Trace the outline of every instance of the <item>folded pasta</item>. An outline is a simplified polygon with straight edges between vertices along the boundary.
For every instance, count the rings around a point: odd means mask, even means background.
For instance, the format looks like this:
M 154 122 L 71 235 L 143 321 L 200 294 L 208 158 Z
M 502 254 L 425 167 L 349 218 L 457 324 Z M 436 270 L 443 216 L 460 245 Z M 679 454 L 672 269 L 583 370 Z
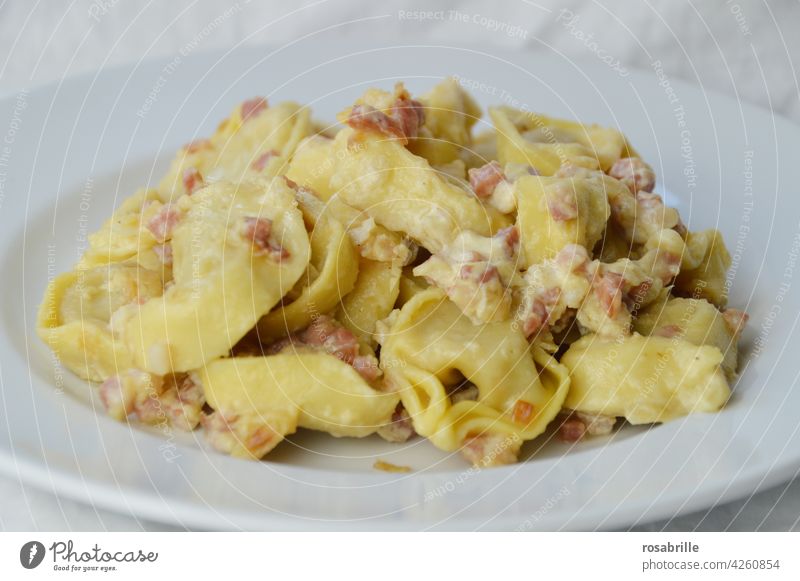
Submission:
M 369 89 L 338 116 L 341 126 L 312 121 L 309 108 L 289 102 L 272 105 L 262 96 L 239 103 L 211 136 L 194 138 L 177 152 L 166 174 L 152 187 L 136 190 L 89 239 L 89 247 L 72 271 L 55 277 L 46 288 L 37 321 L 37 334 L 71 372 L 95 384 L 100 404 L 117 420 L 203 431 L 214 449 L 242 458 L 260 459 L 299 429 L 319 430 L 338 438 L 376 435 L 398 445 L 420 436 L 445 453 L 459 453 L 478 467 L 517 462 L 527 441 L 555 437 L 573 444 L 589 436 L 612 436 L 620 418 L 634 424 L 667 422 L 688 414 L 717 412 L 726 404 L 740 364 L 739 349 L 748 316 L 727 306 L 731 284 L 726 277 L 731 261 L 719 230 L 691 231 L 657 192 L 656 174 L 619 130 L 502 106 L 491 107 L 484 123 L 480 106 L 455 79 L 446 79 L 417 98 L 398 82 L 391 90 Z

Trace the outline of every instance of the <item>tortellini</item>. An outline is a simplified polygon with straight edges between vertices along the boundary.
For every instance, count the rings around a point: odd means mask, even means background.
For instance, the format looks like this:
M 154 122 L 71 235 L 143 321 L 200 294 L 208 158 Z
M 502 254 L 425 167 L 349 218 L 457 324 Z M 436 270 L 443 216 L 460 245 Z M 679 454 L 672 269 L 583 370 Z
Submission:
M 569 442 L 612 433 L 620 417 L 631 423 L 661 423 L 693 412 L 715 412 L 726 403 L 739 365 L 738 346 L 748 315 L 727 306 L 729 256 L 718 230 L 691 232 L 656 192 L 656 175 L 618 130 L 502 107 L 488 110 L 494 128 L 479 124 L 482 109 L 455 79 L 446 79 L 417 99 L 400 82 L 390 91 L 371 89 L 339 115 L 340 128 L 312 121 L 310 109 L 294 103 L 271 104 L 259 96 L 239 104 L 209 139 L 196 139 L 179 150 L 166 175 L 153 187 L 135 192 L 89 240 L 89 247 L 73 271 L 52 279 L 37 319 L 38 334 L 72 372 L 98 385 L 97 395 L 111 418 L 190 430 L 201 426 L 213 448 L 241 458 L 260 459 L 299 429 L 319 430 L 340 438 L 376 435 L 398 444 L 420 435 L 446 453 L 459 452 L 475 466 L 514 463 L 526 442 L 547 432 Z

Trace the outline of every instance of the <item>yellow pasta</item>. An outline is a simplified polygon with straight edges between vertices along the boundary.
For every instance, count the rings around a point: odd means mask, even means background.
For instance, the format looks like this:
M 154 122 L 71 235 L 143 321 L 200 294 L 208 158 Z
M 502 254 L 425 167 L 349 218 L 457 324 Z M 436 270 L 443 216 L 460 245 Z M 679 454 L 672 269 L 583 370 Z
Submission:
M 294 103 L 271 105 L 261 97 L 242 102 L 208 139 L 197 139 L 181 149 L 156 187 L 136 191 L 89 239 L 89 247 L 73 271 L 55 277 L 48 286 L 37 320 L 37 333 L 71 372 L 98 385 L 99 399 L 112 418 L 190 430 L 200 426 L 215 449 L 242 458 L 259 459 L 300 428 L 319 430 L 340 438 L 376 435 L 394 443 L 418 436 L 481 467 L 516 462 L 524 444 L 547 431 L 569 441 L 612 432 L 619 417 L 635 424 L 665 422 L 694 412 L 716 412 L 727 402 L 738 365 L 738 345 L 748 315 L 726 305 L 730 259 L 719 231 L 690 232 L 656 191 L 656 176 L 619 131 L 500 106 L 488 109 L 494 127 L 473 135 L 482 109 L 454 79 L 447 79 L 416 99 L 398 82 L 392 91 L 371 89 L 339 115 L 340 127 L 312 121 L 310 109 Z
M 235 186 L 224 183 L 216 184 L 178 200 L 176 209 L 183 214 L 175 228 L 172 244 L 174 251 L 174 284 L 162 296 L 139 305 L 132 305 L 119 324 L 120 334 L 139 368 L 161 375 L 171 372 L 192 370 L 215 358 L 225 355 L 281 298 L 301 276 L 309 260 L 309 241 L 293 193 L 282 178 L 275 178 L 268 187 L 257 184 L 242 183 Z M 289 254 L 284 258 L 259 254 L 244 230 L 247 219 L 271 220 L 272 238 Z
M 330 183 L 345 202 L 354 207 L 367 212 L 378 223 L 391 230 L 405 233 L 433 252 L 439 251 L 462 230 L 468 230 L 487 236 L 508 223 L 504 217 L 484 207 L 468 192 L 454 185 L 432 169 L 427 160 L 412 154 L 399 143 L 370 137 L 351 147 L 352 130 L 344 129 L 335 138 L 336 169 Z
M 571 345 L 561 361 L 569 370 L 571 381 L 569 392 L 565 402 L 566 408 L 596 414 L 623 417 L 633 424 L 641 424 L 667 421 L 690 413 L 718 411 L 729 397 L 730 391 L 726 378 L 720 367 L 723 357 L 719 349 L 709 345 L 696 346 L 684 340 L 634 334 L 620 341 L 603 340 L 591 335 L 586 335 Z
M 388 380 L 400 388 L 400 396 L 413 421 L 416 431 L 444 450 L 456 450 L 471 437 L 498 434 L 522 440 L 531 439 L 540 434 L 559 411 L 569 384 L 566 369 L 537 347 L 532 348 L 509 321 L 475 326 L 435 288 L 417 295 L 405 304 L 388 331 L 381 358 Z M 478 400 L 452 404 L 447 391 L 463 380 L 473 383 L 479 390 Z
M 358 276 L 352 291 L 343 298 L 335 316 L 357 336 L 370 345 L 375 346 L 374 334 L 377 322 L 386 318 L 391 312 L 399 295 L 402 270 L 400 263 L 378 262 L 362 258 L 359 263 Z
M 591 250 L 601 237 L 610 214 L 607 196 L 601 182 L 586 179 L 546 178 L 529 176 L 520 178 L 515 183 L 515 191 L 518 202 L 518 212 L 517 217 L 525 263 L 531 265 L 553 257 L 560 249 L 569 244 L 579 244 Z
M 258 330 L 265 339 L 280 337 L 308 326 L 314 318 L 335 308 L 344 296 L 352 290 L 358 276 L 358 259 L 356 251 L 342 224 L 326 212 L 323 203 L 305 191 L 296 194 L 305 218 L 313 228 L 310 239 L 311 245 L 311 261 L 308 271 L 300 282 L 302 286 L 298 297 L 290 302 L 277 308 L 262 318 L 258 324 Z

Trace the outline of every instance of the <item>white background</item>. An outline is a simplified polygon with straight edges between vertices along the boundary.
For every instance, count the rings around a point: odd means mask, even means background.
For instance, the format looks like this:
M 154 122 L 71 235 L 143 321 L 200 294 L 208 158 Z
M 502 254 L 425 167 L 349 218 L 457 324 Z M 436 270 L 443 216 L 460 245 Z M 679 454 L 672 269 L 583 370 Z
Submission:
M 800 2 L 747 0 L 707 2 L 678 0 L 624 2 L 571 0 L 511 0 L 505 3 L 385 0 L 381 2 L 326 0 L 305 3 L 229 1 L 134 2 L 129 0 L 63 1 L 0 0 L 0 95 L 106 66 L 176 53 L 188 43 L 198 42 L 201 50 L 213 50 L 240 43 L 284 43 L 326 27 L 335 27 L 342 38 L 377 39 L 388 42 L 470 43 L 485 46 L 522 47 L 549 52 L 557 51 L 579 61 L 611 57 L 628 67 L 648 67 L 654 57 L 662 61 L 666 74 L 764 106 L 800 122 L 800 93 L 794 64 L 800 55 L 800 39 L 795 31 L 800 20 Z M 100 510 L 29 489 L 16 480 L 0 477 L 0 528 L 7 530 L 163 530 L 163 526 Z M 645 530 L 785 530 L 800 528 L 800 480 L 741 501 L 672 520 L 639 527 Z M 450 18 L 421 21 L 401 15 L 423 8 L 427 10 L 455 10 L 472 15 L 482 15 L 520 26 L 523 33 L 505 34 L 473 22 L 463 23 Z M 583 38 L 556 22 L 556 16 L 565 9 L 578 16 Z

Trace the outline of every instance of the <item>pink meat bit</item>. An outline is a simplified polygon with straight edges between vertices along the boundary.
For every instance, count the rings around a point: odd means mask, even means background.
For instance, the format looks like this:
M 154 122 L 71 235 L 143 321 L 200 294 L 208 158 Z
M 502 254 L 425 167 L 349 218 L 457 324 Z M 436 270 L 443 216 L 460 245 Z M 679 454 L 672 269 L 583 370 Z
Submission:
M 359 346 L 356 336 L 347 329 L 337 324 L 331 317 L 324 315 L 316 318 L 307 329 L 301 332 L 299 337 L 302 342 L 310 346 L 321 347 L 327 352 L 335 356 L 350 365 L 358 355 Z
M 722 314 L 724 323 L 732 335 L 737 336 L 742 332 L 749 319 L 749 315 L 746 313 L 740 310 L 732 308 L 727 308 Z
M 659 328 L 653 332 L 653 335 L 656 336 L 668 338 L 673 338 L 682 334 L 683 330 L 680 326 L 672 324 L 666 325 Z
M 171 243 L 166 243 L 164 244 L 153 246 L 153 250 L 156 254 L 163 265 L 167 266 L 171 266 L 173 263 L 173 249 Z
M 275 243 L 271 238 L 272 230 L 272 224 L 271 220 L 261 217 L 244 217 L 243 234 L 244 238 L 253 245 L 255 253 L 259 255 L 267 255 L 276 260 L 280 261 L 289 257 L 289 252 L 281 246 Z
M 377 359 L 375 357 L 367 356 L 361 356 L 359 355 L 354 358 L 351 364 L 354 369 L 367 381 L 375 381 L 381 376 L 382 372 L 378 365 Z
M 393 105 L 390 115 L 399 127 L 403 135 L 407 139 L 413 139 L 417 137 L 420 127 L 424 124 L 425 118 L 423 105 L 418 101 L 409 98 L 404 96 L 397 99 Z
M 112 376 L 104 381 L 99 388 L 99 393 L 101 401 L 107 412 L 112 412 L 116 410 L 121 410 L 123 416 L 127 416 L 130 410 L 131 401 L 127 401 L 123 394 L 121 381 L 118 376 Z
M 665 251 L 658 254 L 658 259 L 653 269 L 653 274 L 656 276 L 666 285 L 680 273 L 681 257 L 674 253 Z
M 558 253 L 554 259 L 559 266 L 565 267 L 571 272 L 577 272 L 585 269 L 590 260 L 588 252 L 583 246 L 576 244 L 570 244 L 563 247 Z
M 158 213 L 151 218 L 146 227 L 161 244 L 171 239 L 174 229 L 180 221 L 181 215 L 179 211 L 171 208 L 171 206 L 165 206 L 160 209 Z
M 493 280 L 499 280 L 499 270 L 493 265 L 486 263 L 484 264 L 469 264 L 462 266 L 459 273 L 459 277 L 462 279 L 475 281 L 476 283 L 483 284 L 487 283 Z
M 640 284 L 631 288 L 628 291 L 623 298 L 623 300 L 628 308 L 631 309 L 638 308 L 643 302 L 653 285 L 653 280 L 645 280 Z
M 377 432 L 381 437 L 390 442 L 400 443 L 408 441 L 412 437 L 416 435 L 411 418 L 405 409 L 402 404 L 398 404 L 391 417 L 391 423 L 381 427 Z
M 478 168 L 473 168 L 468 171 L 470 184 L 476 196 L 481 199 L 485 199 L 492 195 L 497 185 L 505 179 L 501 166 L 497 161 L 493 161 Z
M 210 140 L 206 139 L 196 139 L 184 146 L 185 152 L 188 154 L 192 154 L 204 150 L 212 149 L 212 144 Z
M 548 189 L 547 204 L 549 213 L 553 220 L 558 221 L 566 221 L 574 219 L 578 217 L 578 208 L 574 189 L 571 183 L 564 183 Z
M 385 113 L 367 104 L 356 104 L 352 108 L 347 120 L 347 125 L 357 131 L 372 132 L 379 133 L 388 137 L 407 141 L 403 128 L 398 121 Z
M 620 311 L 622 307 L 622 287 L 624 283 L 623 277 L 617 273 L 607 272 L 596 278 L 593 282 L 594 291 L 601 304 L 607 313 L 609 317 L 614 318 Z
M 515 226 L 510 226 L 500 230 L 495 235 L 495 237 L 503 242 L 503 248 L 508 258 L 513 258 L 519 250 L 520 238 L 519 229 Z
M 271 159 L 280 155 L 277 151 L 273 150 L 269 150 L 261 155 L 252 162 L 251 168 L 256 171 L 263 171 Z
M 574 443 L 580 441 L 586 434 L 587 427 L 585 423 L 579 419 L 573 416 L 568 416 L 560 425 L 558 431 L 558 438 L 563 441 L 569 443 Z
M 548 324 L 551 310 L 557 303 L 561 294 L 560 288 L 549 288 L 538 294 L 533 300 L 528 314 L 523 323 L 523 332 L 527 338 L 536 334 Z
M 632 157 L 618 159 L 609 170 L 608 175 L 617 179 L 624 183 L 633 193 L 642 192 L 652 192 L 655 185 L 655 174 L 650 166 L 639 158 Z
M 200 172 L 195 167 L 185 168 L 182 176 L 183 184 L 187 194 L 191 195 L 196 190 L 200 188 L 204 185 L 204 181 Z
M 178 400 L 187 405 L 195 405 L 205 403 L 205 398 L 202 386 L 194 382 L 191 377 L 187 375 L 177 387 Z
M 268 104 L 266 99 L 262 97 L 257 97 L 244 101 L 241 105 L 241 116 L 243 121 L 247 121 L 251 119 L 267 108 Z

